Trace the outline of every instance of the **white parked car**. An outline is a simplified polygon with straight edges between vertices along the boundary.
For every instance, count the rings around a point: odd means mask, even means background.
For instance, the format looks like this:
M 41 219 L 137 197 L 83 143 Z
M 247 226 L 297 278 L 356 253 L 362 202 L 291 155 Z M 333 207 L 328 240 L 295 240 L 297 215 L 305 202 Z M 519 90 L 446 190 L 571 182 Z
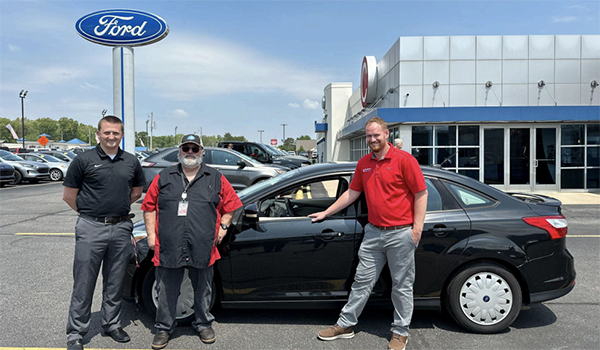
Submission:
M 67 173 L 68 168 L 70 164 L 69 162 L 62 161 L 54 156 L 46 154 L 32 153 L 19 154 L 25 160 L 38 162 L 46 164 L 50 168 L 49 173 L 51 181 L 58 181 L 63 180 Z

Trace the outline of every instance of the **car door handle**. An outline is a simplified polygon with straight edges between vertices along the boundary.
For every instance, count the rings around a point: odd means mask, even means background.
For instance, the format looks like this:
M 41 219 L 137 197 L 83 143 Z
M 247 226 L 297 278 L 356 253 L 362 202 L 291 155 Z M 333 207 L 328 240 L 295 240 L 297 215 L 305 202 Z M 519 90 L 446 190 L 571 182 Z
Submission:
M 456 230 L 456 228 L 452 227 L 436 227 L 428 229 L 428 232 L 433 233 L 435 236 L 440 237 L 445 235 L 448 233 L 457 231 Z
M 341 237 L 345 234 L 343 232 L 325 231 L 317 235 L 317 237 L 318 237 L 325 240 L 332 240 L 332 239 Z

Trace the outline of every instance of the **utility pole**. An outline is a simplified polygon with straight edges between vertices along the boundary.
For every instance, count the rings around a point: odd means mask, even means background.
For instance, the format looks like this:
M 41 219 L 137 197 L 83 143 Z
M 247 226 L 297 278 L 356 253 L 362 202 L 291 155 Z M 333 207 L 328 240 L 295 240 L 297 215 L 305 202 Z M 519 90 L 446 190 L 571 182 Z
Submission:
M 153 121 L 153 112 L 151 112 L 150 115 L 150 150 L 154 149 L 153 148 L 152 144 L 153 139 L 152 138 L 153 134 L 153 130 L 155 127 L 155 123 Z
M 174 138 L 175 142 L 174 140 L 175 144 L 179 143 L 177 141 L 177 131 L 178 127 L 176 125 L 175 127 L 175 133 Z
M 260 142 L 262 145 L 262 132 L 263 134 L 264 130 L 258 130 L 258 131 L 260 134 Z
M 283 136 L 282 145 L 286 144 L 285 143 L 285 127 L 289 124 L 281 124 L 283 128 Z
M 26 96 L 28 92 L 28 91 L 21 90 L 19 97 L 21 98 L 22 112 L 22 148 L 25 148 L 25 136 L 24 117 L 24 99 Z

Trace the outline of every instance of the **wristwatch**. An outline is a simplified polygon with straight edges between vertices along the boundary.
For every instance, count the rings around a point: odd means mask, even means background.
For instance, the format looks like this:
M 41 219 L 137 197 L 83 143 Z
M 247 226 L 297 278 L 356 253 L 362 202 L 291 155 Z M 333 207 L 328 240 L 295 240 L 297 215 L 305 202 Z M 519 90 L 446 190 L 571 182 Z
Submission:
M 228 229 L 228 225 L 221 223 L 220 226 L 223 230 L 227 230 Z

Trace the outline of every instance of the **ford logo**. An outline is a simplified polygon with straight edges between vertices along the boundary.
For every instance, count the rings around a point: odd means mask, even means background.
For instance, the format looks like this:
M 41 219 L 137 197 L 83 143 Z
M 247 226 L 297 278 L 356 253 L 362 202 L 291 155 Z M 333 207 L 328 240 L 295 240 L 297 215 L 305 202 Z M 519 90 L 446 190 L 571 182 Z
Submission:
M 115 9 L 110 10 L 103 10 L 91 13 L 79 19 L 76 23 L 76 31 L 85 39 L 95 43 L 110 46 L 138 46 L 147 45 L 159 41 L 168 35 L 169 29 L 167 23 L 160 17 L 150 13 L 137 10 Z

